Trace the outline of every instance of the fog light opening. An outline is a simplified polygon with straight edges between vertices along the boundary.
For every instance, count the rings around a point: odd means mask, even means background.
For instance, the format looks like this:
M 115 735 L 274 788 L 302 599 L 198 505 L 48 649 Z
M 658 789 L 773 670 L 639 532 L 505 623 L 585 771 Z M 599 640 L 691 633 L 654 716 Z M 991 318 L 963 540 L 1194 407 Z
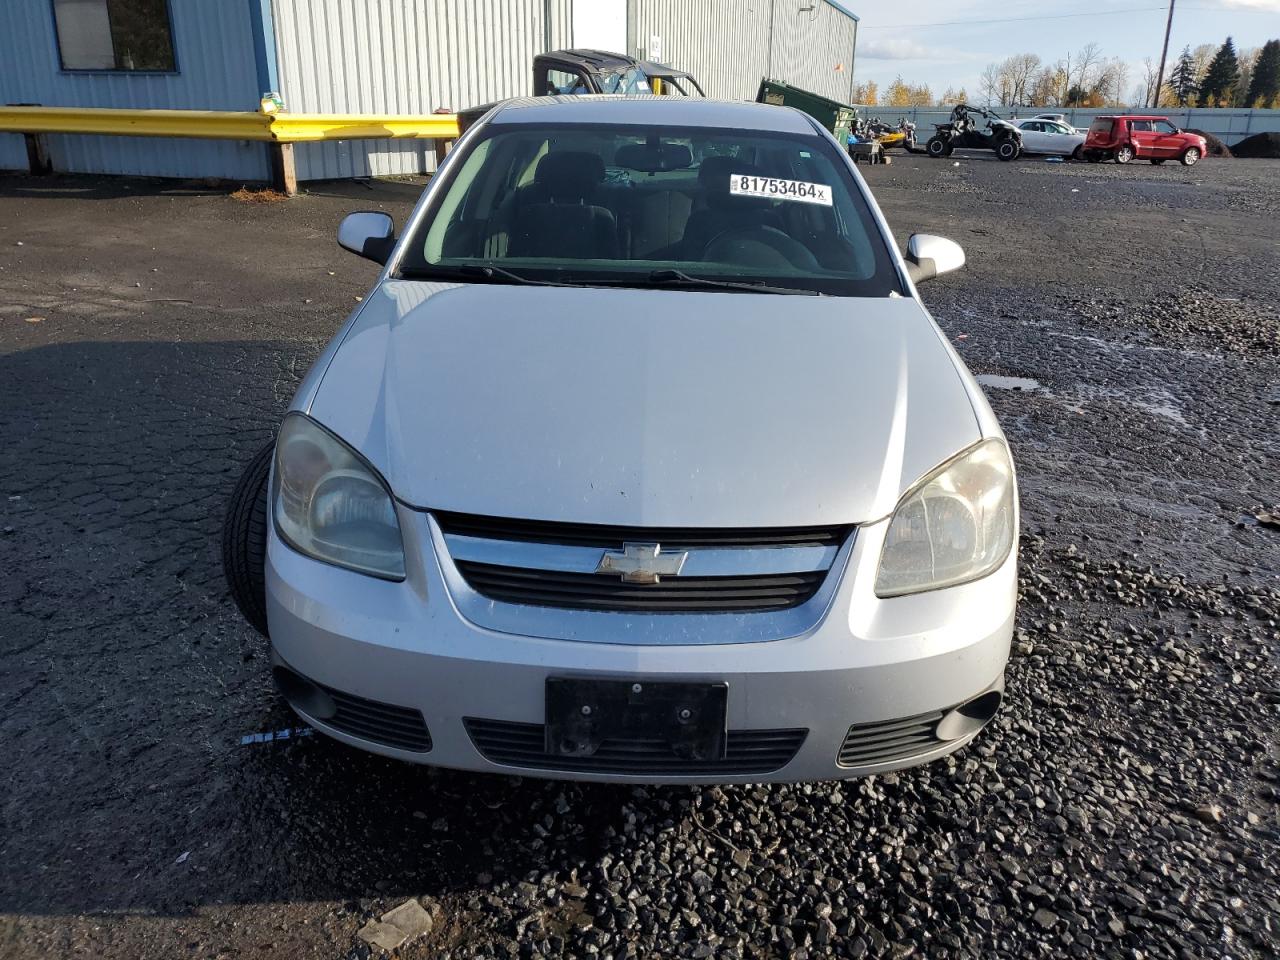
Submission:
M 1003 692 L 999 689 L 992 689 L 985 692 L 948 712 L 939 723 L 936 732 L 937 739 L 948 741 L 954 740 L 969 736 L 977 732 L 995 716 L 1003 699 Z
M 273 678 L 278 689 L 291 706 L 303 713 L 318 720 L 331 719 L 337 713 L 337 705 L 329 694 L 310 681 L 285 667 L 277 665 L 273 669 Z

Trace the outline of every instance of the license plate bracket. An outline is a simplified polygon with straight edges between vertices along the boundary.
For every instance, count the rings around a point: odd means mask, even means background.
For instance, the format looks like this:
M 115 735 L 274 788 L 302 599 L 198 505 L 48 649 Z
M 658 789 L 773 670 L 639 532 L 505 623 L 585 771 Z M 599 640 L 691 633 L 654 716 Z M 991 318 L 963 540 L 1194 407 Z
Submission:
M 724 759 L 727 743 L 727 683 L 685 683 L 550 677 L 545 680 L 545 750 L 549 756 L 591 757 L 606 740 L 665 740 L 676 758 L 709 762 Z

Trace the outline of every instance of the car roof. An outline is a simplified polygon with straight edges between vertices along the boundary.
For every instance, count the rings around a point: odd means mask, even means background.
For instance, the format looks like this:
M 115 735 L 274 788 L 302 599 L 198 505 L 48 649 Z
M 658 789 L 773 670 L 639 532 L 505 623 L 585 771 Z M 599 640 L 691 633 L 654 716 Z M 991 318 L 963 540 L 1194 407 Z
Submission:
M 497 105 L 487 122 L 491 124 L 552 123 L 606 124 L 623 123 L 740 129 L 764 132 L 790 133 L 813 135 L 817 124 L 809 116 L 794 108 L 750 102 L 656 95 L 627 96 L 623 95 L 569 95 L 522 98 L 505 101 Z
M 550 51 L 538 55 L 537 59 L 570 63 L 598 70 L 622 68 L 637 65 L 637 61 L 623 54 L 587 48 L 567 49 Z

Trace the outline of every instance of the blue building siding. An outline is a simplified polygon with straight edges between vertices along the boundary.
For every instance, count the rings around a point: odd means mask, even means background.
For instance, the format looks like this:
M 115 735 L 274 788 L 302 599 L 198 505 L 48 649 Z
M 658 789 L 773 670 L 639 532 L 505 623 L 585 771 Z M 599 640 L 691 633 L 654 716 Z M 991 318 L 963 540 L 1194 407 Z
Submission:
M 262 0 L 169 0 L 177 71 L 171 74 L 64 71 L 59 62 L 51 0 L 0 0 L 0 103 L 36 103 L 48 106 L 238 110 L 256 110 L 261 92 L 252 5 Z M 262 143 L 181 139 L 57 135 L 49 136 L 50 153 L 56 171 L 176 177 L 222 177 L 262 181 L 270 177 L 266 148 Z M 26 169 L 27 160 L 22 136 L 0 134 L 0 168 Z

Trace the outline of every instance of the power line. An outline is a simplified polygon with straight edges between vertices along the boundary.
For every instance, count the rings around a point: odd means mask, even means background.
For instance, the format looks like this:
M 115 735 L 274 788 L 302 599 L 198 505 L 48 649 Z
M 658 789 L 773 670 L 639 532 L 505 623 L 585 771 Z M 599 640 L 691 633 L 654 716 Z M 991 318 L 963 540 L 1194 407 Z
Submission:
M 1162 11 L 1167 8 L 1163 6 L 1150 6 L 1139 8 L 1130 8 L 1051 15 L 1039 15 L 1024 17 L 965 20 L 925 23 L 873 24 L 860 25 L 859 31 L 873 29 L 910 29 L 928 27 L 996 24 L 1104 16 L 1143 12 Z

